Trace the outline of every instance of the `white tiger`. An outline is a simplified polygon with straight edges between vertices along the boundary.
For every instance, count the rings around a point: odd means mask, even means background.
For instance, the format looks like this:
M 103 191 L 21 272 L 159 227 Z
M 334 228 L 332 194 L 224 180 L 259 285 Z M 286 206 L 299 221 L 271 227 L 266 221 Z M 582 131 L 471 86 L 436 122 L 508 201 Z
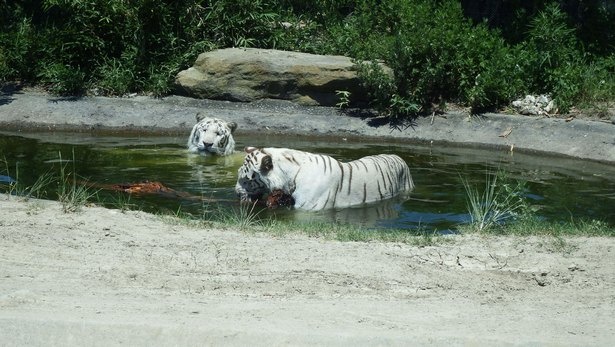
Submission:
M 242 201 L 253 201 L 259 199 L 275 190 L 281 190 L 291 195 L 295 202 L 294 207 L 306 210 L 316 210 L 348 207 L 391 198 L 412 191 L 414 186 L 408 165 L 397 155 L 382 154 L 369 156 L 346 163 L 341 162 L 329 156 L 284 148 L 261 148 L 247 147 L 244 163 L 239 169 L 235 191 Z
M 236 129 L 238 125 L 234 122 L 229 122 L 216 118 L 206 117 L 201 113 L 197 113 L 196 118 L 197 122 L 192 129 L 187 144 L 189 152 L 204 154 L 229 155 L 233 153 L 235 148 L 235 142 L 232 134 Z

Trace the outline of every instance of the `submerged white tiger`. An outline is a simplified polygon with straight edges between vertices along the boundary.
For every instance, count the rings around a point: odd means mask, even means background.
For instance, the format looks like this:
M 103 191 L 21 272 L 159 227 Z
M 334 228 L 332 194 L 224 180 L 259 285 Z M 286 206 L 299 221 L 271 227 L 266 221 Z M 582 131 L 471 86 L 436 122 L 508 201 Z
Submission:
M 188 151 L 192 153 L 221 155 L 221 156 L 233 154 L 235 148 L 235 142 L 233 137 L 233 133 L 237 127 L 236 122 L 227 122 L 218 118 L 206 117 L 202 113 L 197 113 L 196 118 L 197 122 L 193 127 L 187 143 Z
M 386 154 L 367 156 L 360 159 L 344 163 L 325 155 L 284 148 L 263 148 L 247 147 L 244 163 L 239 169 L 235 191 L 242 201 L 254 201 L 276 190 L 281 190 L 291 195 L 295 202 L 294 208 L 309 210 L 318 210 L 332 208 L 341 208 L 364 204 L 409 194 L 413 190 L 414 186 L 409 167 L 403 159 L 396 155 Z

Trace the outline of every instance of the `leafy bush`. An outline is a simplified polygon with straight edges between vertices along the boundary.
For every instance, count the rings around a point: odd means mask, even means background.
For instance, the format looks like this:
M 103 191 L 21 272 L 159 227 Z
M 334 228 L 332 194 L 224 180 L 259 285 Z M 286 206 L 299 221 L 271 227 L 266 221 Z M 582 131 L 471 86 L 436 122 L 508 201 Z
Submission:
M 23 18 L 7 28 L 5 32 L 0 32 L 0 80 L 4 80 L 24 78 L 32 78 L 34 68 L 30 63 L 29 57 L 35 44 L 35 40 L 32 25 L 30 20 Z
M 41 83 L 43 83 L 51 93 L 64 96 L 77 95 L 81 95 L 84 93 L 85 77 L 85 73 L 81 71 L 59 63 L 56 63 L 43 67 L 38 76 Z
M 385 53 L 381 56 L 395 72 L 394 87 L 385 93 L 381 93 L 383 84 L 373 74 L 361 73 L 366 85 L 377 86 L 381 91 L 375 90 L 371 94 L 376 98 L 373 103 L 381 109 L 396 109 L 395 105 L 420 105 L 422 111 L 430 110 L 432 104 L 439 104 L 445 101 L 469 105 L 476 111 L 499 108 L 526 94 L 552 94 L 561 112 L 565 112 L 582 98 L 591 99 L 596 97 L 583 96 L 583 92 L 588 90 L 603 95 L 614 88 L 613 78 L 609 78 L 609 64 L 602 63 L 590 64 L 589 55 L 583 51 L 575 32 L 567 23 L 567 18 L 556 3 L 548 5 L 531 20 L 525 40 L 518 44 L 512 45 L 504 41 L 498 31 L 488 28 L 485 23 L 475 24 L 465 17 L 459 2 L 450 0 L 438 2 L 420 1 L 405 2 L 395 8 L 396 19 L 391 21 L 391 27 L 396 28 L 395 35 L 374 25 L 368 29 L 379 34 L 381 38 L 375 45 L 369 39 L 370 35 L 359 31 L 353 37 L 367 46 L 357 49 Z M 382 44 L 389 46 L 382 50 Z M 353 14 L 360 18 L 363 14 Z
M 406 105 L 404 114 L 412 115 L 421 110 L 430 110 L 432 102 L 438 104 L 444 101 L 454 101 L 468 104 L 478 109 L 501 106 L 520 93 L 525 81 L 519 77 L 519 67 L 515 59 L 514 51 L 495 32 L 490 30 L 484 24 L 475 25 L 463 16 L 461 6 L 456 1 L 444 1 L 438 4 L 426 1 L 416 1 L 401 4 L 393 10 L 399 18 L 394 21 L 395 35 L 389 34 L 391 39 L 380 39 L 378 45 L 388 43 L 387 49 L 375 49 L 371 51 L 384 51 L 385 62 L 395 70 L 394 90 L 384 94 L 375 92 L 375 98 L 389 98 L 375 101 L 377 105 L 389 104 L 394 110 L 396 105 Z M 368 85 L 382 85 L 369 74 L 362 74 Z M 416 105 L 408 109 L 408 105 Z
M 525 50 L 533 53 L 528 71 L 534 78 L 533 86 L 536 93 L 551 93 L 558 107 L 565 112 L 572 106 L 578 96 L 580 89 L 582 71 L 587 63 L 576 37 L 574 29 L 568 27 L 565 15 L 554 2 L 548 6 L 531 21 L 528 38 L 524 44 Z
M 562 112 L 579 103 L 613 100 L 615 94 L 613 36 L 615 12 L 598 0 L 583 3 L 573 9 L 543 0 L 521 6 L 519 12 L 506 15 L 508 26 L 500 26 L 469 19 L 458 0 L 336 0 L 330 1 L 266 0 L 172 1 L 166 0 L 110 1 L 82 0 L 46 0 L 38 1 L 4 2 L 0 10 L 0 80 L 20 80 L 45 85 L 54 93 L 65 94 L 93 92 L 108 95 L 120 95 L 138 91 L 162 96 L 171 92 L 175 74 L 193 63 L 198 54 L 214 49 L 234 46 L 284 49 L 323 54 L 340 54 L 364 61 L 383 61 L 394 70 L 392 75 L 382 73 L 375 64 L 363 64 L 359 68 L 364 83 L 371 89 L 369 103 L 392 118 L 411 117 L 443 102 L 456 102 L 468 105 L 477 110 L 496 109 L 523 95 L 549 93 L 554 97 Z
M 615 96 L 615 54 L 606 58 L 598 60 L 589 64 L 583 72 L 581 79 L 582 80 L 578 97 L 581 104 L 589 104 L 599 102 L 613 101 L 613 97 Z
M 133 89 L 135 81 L 135 62 L 128 54 L 120 58 L 109 58 L 103 61 L 102 63 L 94 72 L 97 77 L 96 87 L 94 88 L 98 94 L 107 95 L 122 95 L 127 93 Z

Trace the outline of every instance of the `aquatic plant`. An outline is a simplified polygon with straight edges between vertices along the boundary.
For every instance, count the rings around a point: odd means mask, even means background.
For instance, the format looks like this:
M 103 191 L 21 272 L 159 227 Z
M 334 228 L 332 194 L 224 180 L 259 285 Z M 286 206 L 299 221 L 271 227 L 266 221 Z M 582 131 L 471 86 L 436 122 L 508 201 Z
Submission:
M 11 177 L 7 159 L 3 159 L 4 164 L 7 175 L 0 175 L 0 189 L 4 190 L 9 196 L 17 196 L 24 199 L 35 198 L 39 198 L 45 194 L 47 189 L 57 178 L 50 172 L 46 172 L 37 177 L 37 178 L 33 184 L 28 186 L 21 183 L 19 176 L 19 163 L 16 163 L 15 178 Z
M 472 225 L 476 231 L 485 232 L 503 224 L 509 220 L 520 216 L 528 211 L 528 206 L 523 194 L 524 188 L 524 184 L 518 181 L 513 183 L 509 182 L 503 172 L 495 173 L 486 173 L 485 187 L 481 192 L 469 182 L 466 178 L 461 178 L 466 194 L 466 202 Z
M 259 216 L 264 209 L 257 209 L 257 202 L 252 203 L 240 203 L 239 207 L 235 207 L 228 209 L 219 209 L 217 215 L 213 219 L 221 221 L 225 224 L 238 227 L 241 230 L 253 229 L 260 226 L 263 226 L 264 221 Z
M 62 160 L 62 156 L 60 151 L 59 156 L 60 165 L 59 174 L 58 187 L 57 191 L 58 199 L 61 203 L 65 213 L 78 211 L 93 197 L 97 194 L 97 191 L 93 190 L 85 184 L 78 183 L 77 175 L 75 170 L 75 166 L 72 167 L 72 171 L 67 172 L 67 168 L 68 164 L 64 164 Z M 75 155 L 73 150 L 73 164 L 75 161 Z

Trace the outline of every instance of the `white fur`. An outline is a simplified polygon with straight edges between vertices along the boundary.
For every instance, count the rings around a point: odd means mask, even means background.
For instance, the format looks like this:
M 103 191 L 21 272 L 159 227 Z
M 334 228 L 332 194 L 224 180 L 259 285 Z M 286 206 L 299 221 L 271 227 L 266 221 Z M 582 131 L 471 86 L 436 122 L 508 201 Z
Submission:
M 192 153 L 197 153 L 206 155 L 211 154 L 224 156 L 234 153 L 235 142 L 232 134 L 237 127 L 237 124 L 233 122 L 227 122 L 220 119 L 208 117 L 204 117 L 199 113 L 197 116 L 197 122 L 192 129 L 187 143 L 188 151 Z
M 245 163 L 238 171 L 238 179 L 235 192 L 244 200 L 257 198 L 274 190 L 279 189 L 291 194 L 295 200 L 295 207 L 307 210 L 318 210 L 330 208 L 342 208 L 391 198 L 411 191 L 414 187 L 409 168 L 399 156 L 385 154 L 370 156 L 346 163 L 340 162 L 330 156 L 283 148 L 266 148 L 260 149 L 248 148 Z M 268 161 L 267 157 L 271 157 L 270 166 L 262 165 Z

